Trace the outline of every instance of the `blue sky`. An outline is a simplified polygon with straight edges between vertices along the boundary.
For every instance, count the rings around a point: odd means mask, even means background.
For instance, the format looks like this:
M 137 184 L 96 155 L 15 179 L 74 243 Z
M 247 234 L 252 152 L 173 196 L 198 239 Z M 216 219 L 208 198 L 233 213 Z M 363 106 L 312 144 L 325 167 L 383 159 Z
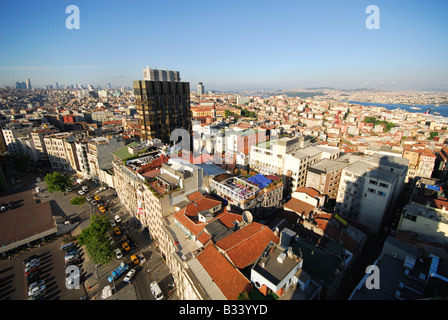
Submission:
M 142 69 L 146 65 L 180 71 L 182 80 L 190 82 L 193 89 L 200 80 L 207 90 L 263 88 L 286 89 L 327 86 L 346 89 L 367 87 L 396 90 L 411 90 L 433 88 L 448 89 L 448 21 L 445 17 L 448 10 L 448 1 L 442 0 L 421 1 L 407 0 L 382 1 L 374 0 L 315 0 L 311 1 L 261 0 L 150 0 L 104 1 L 24 0 L 18 1 L 0 0 L 0 87 L 30 78 L 33 85 L 85 83 L 104 86 L 109 82 L 114 86 L 132 86 L 132 81 L 143 78 Z M 64 26 L 68 15 L 64 10 L 71 4 L 78 5 L 80 12 L 80 30 L 69 30 Z M 380 30 L 368 30 L 365 25 L 367 6 L 374 4 L 380 9 Z

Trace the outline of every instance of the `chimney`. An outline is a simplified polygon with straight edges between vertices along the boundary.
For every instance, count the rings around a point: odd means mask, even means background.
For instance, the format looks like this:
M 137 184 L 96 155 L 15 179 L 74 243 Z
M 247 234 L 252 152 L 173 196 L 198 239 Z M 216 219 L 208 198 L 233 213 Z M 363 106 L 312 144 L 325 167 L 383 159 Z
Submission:
M 292 248 L 293 247 L 288 247 L 287 254 L 289 258 L 293 258 L 294 254 Z

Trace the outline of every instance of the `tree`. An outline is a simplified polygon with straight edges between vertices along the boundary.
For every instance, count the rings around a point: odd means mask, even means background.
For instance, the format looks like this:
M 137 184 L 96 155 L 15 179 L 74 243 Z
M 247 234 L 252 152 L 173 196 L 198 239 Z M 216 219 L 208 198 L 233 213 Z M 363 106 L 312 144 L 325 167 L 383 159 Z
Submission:
M 80 206 L 84 204 L 86 202 L 86 198 L 84 197 L 75 197 L 71 199 L 70 202 L 71 205 L 76 205 Z
M 364 120 L 365 123 L 371 123 L 375 126 L 379 124 L 381 124 L 385 125 L 385 132 L 389 132 L 392 128 L 396 126 L 396 124 L 384 120 L 380 120 L 374 117 L 365 117 Z
M 90 220 L 90 225 L 86 229 L 82 230 L 81 234 L 77 237 L 80 245 L 85 245 L 86 251 L 89 255 L 89 256 L 95 263 L 106 264 L 112 259 L 114 252 L 109 239 L 107 232 L 110 228 L 110 225 L 106 216 L 95 215 L 91 215 Z
M 433 140 L 437 135 L 438 137 L 438 132 L 436 131 L 432 131 L 434 132 L 430 132 L 430 137 L 426 140 Z
M 63 174 L 59 172 L 52 172 L 54 173 L 49 173 L 44 177 L 49 192 L 52 193 L 55 191 L 60 192 L 65 192 L 67 188 L 71 187 L 71 183 L 70 178 L 68 175 Z
M 225 110 L 224 113 L 225 118 L 227 118 L 235 114 L 229 110 Z

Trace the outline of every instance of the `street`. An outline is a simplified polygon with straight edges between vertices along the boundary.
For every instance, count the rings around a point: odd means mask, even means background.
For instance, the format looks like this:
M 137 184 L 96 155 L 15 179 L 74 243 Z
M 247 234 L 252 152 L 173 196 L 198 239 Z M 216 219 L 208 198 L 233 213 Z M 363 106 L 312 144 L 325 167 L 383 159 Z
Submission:
M 108 285 L 115 285 L 116 291 L 109 299 L 118 300 L 155 300 L 150 290 L 149 284 L 153 281 L 157 281 L 166 299 L 178 299 L 175 293 L 167 296 L 173 283 L 172 276 L 149 236 L 137 225 L 135 219 L 122 206 L 113 189 L 107 189 L 97 193 L 100 186 L 94 182 L 86 181 L 82 184 L 89 186 L 89 191 L 84 196 L 93 198 L 96 194 L 105 202 L 109 201 L 109 208 L 105 213 L 101 213 L 98 206 L 87 202 L 81 206 L 70 205 L 70 198 L 79 197 L 78 191 L 82 188 L 77 184 L 68 192 L 59 192 L 49 193 L 42 176 L 40 182 L 36 182 L 34 176 L 21 180 L 25 188 L 41 188 L 36 198 L 42 201 L 49 201 L 54 215 L 71 222 L 80 224 L 70 233 L 74 236 L 80 235 L 81 230 L 89 226 L 91 214 L 99 214 L 106 215 L 109 221 L 114 220 L 114 215 L 118 214 L 122 221 L 116 224 L 123 233 L 117 237 L 112 231 L 110 231 L 114 249 L 119 248 L 123 254 L 123 258 L 119 259 L 114 258 L 106 265 L 97 266 L 82 249 L 82 264 L 79 269 L 86 279 L 85 283 L 78 289 L 68 289 L 65 284 L 65 268 L 64 257 L 65 253 L 60 246 L 65 235 L 16 255 L 11 258 L 0 261 L 0 299 L 20 300 L 27 299 L 26 284 L 22 261 L 28 256 L 35 254 L 42 258 L 44 269 L 42 275 L 47 287 L 46 299 L 77 300 L 87 297 L 93 300 L 102 299 L 101 294 L 104 287 Z M 119 266 L 122 261 L 137 270 L 129 284 L 122 282 L 127 271 L 112 283 L 109 283 L 107 279 L 111 272 Z M 142 253 L 146 260 L 142 265 L 135 265 L 129 257 Z M 123 242 L 128 242 L 130 250 L 126 251 L 123 247 Z

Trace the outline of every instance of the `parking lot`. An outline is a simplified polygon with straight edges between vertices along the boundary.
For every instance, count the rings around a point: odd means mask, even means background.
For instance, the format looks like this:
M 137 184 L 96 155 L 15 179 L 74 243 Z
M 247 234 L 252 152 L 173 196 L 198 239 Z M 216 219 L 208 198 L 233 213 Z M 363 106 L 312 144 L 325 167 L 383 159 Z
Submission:
M 32 255 L 37 255 L 40 260 L 40 264 L 39 269 L 41 270 L 40 279 L 44 280 L 45 292 L 44 299 L 53 300 L 78 300 L 84 297 L 86 293 L 82 286 L 79 290 L 71 289 L 67 288 L 65 282 L 65 264 L 64 260 L 65 252 L 61 250 L 62 237 L 38 247 L 32 248 L 24 253 L 13 257 L 10 259 L 0 261 L 0 300 L 28 300 L 28 288 L 25 275 L 23 260 Z
M 45 299 L 56 300 L 78 300 L 87 296 L 90 299 L 101 299 L 101 293 L 103 288 L 108 285 L 115 285 L 116 291 L 109 299 L 130 300 L 155 300 L 150 290 L 150 282 L 158 281 L 166 298 L 177 299 L 176 294 L 169 294 L 173 280 L 167 267 L 147 233 L 143 232 L 134 219 L 121 204 L 113 189 L 103 188 L 91 181 L 85 181 L 81 184 L 74 184 L 70 191 L 50 193 L 46 189 L 46 183 L 42 179 L 33 183 L 40 188 L 37 199 L 50 202 L 53 214 L 67 221 L 79 223 L 78 227 L 72 231 L 72 235 L 76 237 L 83 229 L 89 226 L 90 222 L 89 218 L 93 214 L 105 215 L 111 222 L 117 214 L 121 221 L 115 222 L 110 231 L 113 247 L 120 249 L 123 256 L 118 259 L 114 257 L 107 265 L 96 265 L 90 260 L 88 255 L 82 252 L 81 274 L 85 277 L 86 281 L 79 289 L 68 289 L 65 282 L 66 270 L 64 258 L 65 252 L 61 250 L 62 236 L 37 247 L 30 248 L 5 260 L 0 260 L 0 300 L 22 300 L 27 299 L 27 288 L 22 261 L 29 256 L 38 255 L 41 260 L 41 277 L 45 282 L 46 290 Z M 122 275 L 113 283 L 107 282 L 107 278 L 119 265 L 123 261 L 136 271 L 129 283 L 122 282 L 127 272 Z M 80 195 L 91 199 L 80 206 L 71 205 L 69 200 Z M 142 264 L 134 264 L 131 257 L 142 253 L 146 261 Z M 120 234 L 115 234 L 112 230 L 117 226 L 120 230 Z M 88 187 L 85 193 L 81 195 L 82 186 Z M 102 213 L 100 206 L 106 209 Z

